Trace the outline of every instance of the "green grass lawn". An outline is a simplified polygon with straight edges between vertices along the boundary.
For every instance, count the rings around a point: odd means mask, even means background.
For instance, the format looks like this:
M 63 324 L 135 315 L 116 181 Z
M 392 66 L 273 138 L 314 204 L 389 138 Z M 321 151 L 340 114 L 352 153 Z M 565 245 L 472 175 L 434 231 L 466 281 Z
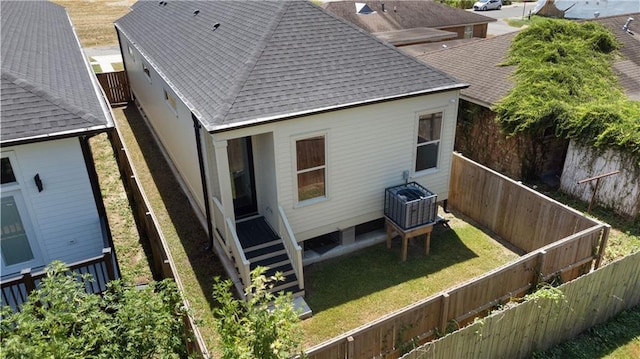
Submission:
M 92 64 L 91 66 L 93 71 L 95 72 L 93 73 L 102 73 L 102 69 L 100 65 L 98 64 Z
M 640 358 L 640 306 L 636 306 L 635 308 L 622 312 L 607 322 L 591 328 L 572 340 L 558 345 L 546 351 L 538 353 L 534 353 L 533 358 L 540 359 L 591 358 L 626 359 L 636 358 Z
M 314 316 L 302 322 L 306 347 L 312 346 L 425 298 L 514 260 L 518 256 L 472 225 L 448 213 L 451 229 L 436 227 L 431 237 L 431 249 L 429 257 L 424 255 L 424 239 L 412 239 L 406 263 L 400 260 L 400 239 L 395 239 L 391 249 L 387 249 L 385 242 L 352 254 L 314 264 L 305 268 L 306 301 L 314 312 Z
M 101 134 L 91 138 L 90 143 L 95 163 L 102 196 L 104 202 L 122 278 L 126 281 L 135 284 L 146 284 L 153 280 L 149 262 L 150 250 L 140 238 L 136 226 L 128 199 L 122 183 L 112 149 L 106 134 Z

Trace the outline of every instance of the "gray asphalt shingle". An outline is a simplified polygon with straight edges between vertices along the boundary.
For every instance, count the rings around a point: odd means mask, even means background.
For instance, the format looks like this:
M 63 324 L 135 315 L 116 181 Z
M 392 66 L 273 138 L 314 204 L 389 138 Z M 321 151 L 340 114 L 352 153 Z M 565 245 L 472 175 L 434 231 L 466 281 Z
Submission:
M 80 133 L 84 131 L 114 127 L 104 100 L 97 94 L 97 81 L 93 79 L 77 38 L 64 8 L 53 3 L 41 1 L 3 1 L 0 7 L 2 20 L 1 29 L 1 88 L 0 99 L 1 141 L 4 146 L 19 141 L 66 133 Z
M 256 2 L 240 1 L 174 2 L 170 1 L 165 6 L 155 2 L 137 2 L 130 13 L 116 21 L 116 26 L 152 64 L 196 115 L 210 132 L 236 126 L 246 121 L 260 121 L 287 117 L 292 115 L 418 93 L 465 87 L 462 83 L 440 71 L 425 65 L 374 38 L 362 30 L 310 3 L 301 1 L 272 1 Z M 214 23 L 221 25 L 213 31 Z

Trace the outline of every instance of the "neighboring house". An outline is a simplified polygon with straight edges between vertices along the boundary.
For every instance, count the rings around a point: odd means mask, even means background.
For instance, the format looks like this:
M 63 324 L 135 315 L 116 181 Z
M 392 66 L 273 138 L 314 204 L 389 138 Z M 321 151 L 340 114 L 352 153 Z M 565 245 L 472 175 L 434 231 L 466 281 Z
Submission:
M 3 304 L 13 301 L 7 295 L 5 284 L 26 269 L 33 269 L 33 274 L 55 259 L 71 264 L 104 255 L 103 250 L 112 248 L 112 242 L 88 140 L 96 134 L 112 130 L 114 126 L 110 110 L 96 79 L 82 51 L 68 14 L 63 7 L 49 2 L 37 1 L 1 1 L 1 79 L 0 108 L 1 131 L 0 138 L 1 166 L 1 250 L 0 267 L 3 285 Z M 92 265 L 94 276 L 98 267 Z
M 456 138 L 456 150 L 475 160 L 516 179 L 524 178 L 527 173 L 537 175 L 553 185 L 560 185 L 558 178 L 562 172 L 562 182 L 569 181 L 570 174 L 589 177 L 583 170 L 562 168 L 566 158 L 582 158 L 583 155 L 572 154 L 573 149 L 580 147 L 573 144 L 565 156 L 569 142 L 550 136 L 540 139 L 527 138 L 523 136 L 506 137 L 501 135 L 491 107 L 511 90 L 514 84 L 510 78 L 511 73 L 516 69 L 512 66 L 499 66 L 505 59 L 512 40 L 517 33 L 511 33 L 435 51 L 417 56 L 421 60 L 452 75 L 471 85 L 462 90 Z M 596 20 L 610 29 L 621 43 L 620 56 L 615 62 L 613 68 L 628 97 L 633 100 L 640 100 L 640 29 L 634 21 L 629 24 L 629 32 L 622 30 L 629 17 L 640 18 L 640 12 L 623 15 L 600 18 Z M 589 200 L 591 191 L 585 185 L 576 190 L 582 199 Z M 635 208 L 638 197 L 623 195 L 634 203 L 624 206 L 628 208 Z M 527 155 L 526 149 L 535 148 L 537 142 L 539 152 Z M 527 163 L 527 156 L 542 160 L 538 163 Z M 627 181 L 628 186 L 635 187 L 632 177 L 621 181 Z M 613 187 L 620 187 L 618 180 L 612 183 Z M 570 163 L 579 164 L 581 160 L 571 160 Z M 603 189 L 602 194 L 613 193 Z M 568 184 L 562 188 L 569 188 Z M 612 200 L 606 202 L 611 204 Z
M 386 41 L 398 46 L 412 45 L 440 41 L 450 39 L 486 38 L 487 34 L 488 23 L 498 20 L 476 13 L 456 8 L 434 1 L 409 1 L 401 0 L 399 1 L 368 1 L 364 2 L 344 1 L 333 1 L 322 4 L 325 9 Z
M 194 2 L 137 2 L 130 13 L 115 22 L 132 91 L 201 213 L 206 213 L 211 239 L 234 262 L 244 283 L 248 280 L 248 269 L 260 264 L 281 270 L 292 281 L 277 288 L 300 292 L 303 287 L 301 244 L 305 249 L 305 264 L 319 254 L 306 245 L 340 237 L 341 248 L 361 246 L 368 231 L 382 229 L 384 188 L 414 180 L 438 195 L 438 200 L 447 200 L 459 90 L 466 85 L 402 53 L 307 1 L 254 2 L 228 1 Z
M 532 13 L 543 16 L 572 19 L 593 19 L 603 17 L 617 16 L 636 12 L 640 12 L 640 1 L 634 0 L 586 0 L 582 1 L 570 0 L 539 0 Z

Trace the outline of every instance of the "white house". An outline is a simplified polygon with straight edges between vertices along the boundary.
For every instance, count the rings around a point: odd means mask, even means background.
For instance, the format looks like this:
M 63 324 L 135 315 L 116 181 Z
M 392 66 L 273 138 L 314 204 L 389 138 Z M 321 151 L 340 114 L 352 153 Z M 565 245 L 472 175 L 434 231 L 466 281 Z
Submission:
M 198 208 L 205 216 L 211 239 L 236 266 L 242 280 L 246 283 L 249 270 L 259 264 L 282 271 L 290 280 L 277 288 L 299 292 L 304 288 L 302 266 L 316 256 L 307 244 L 333 236 L 340 239 L 341 247 L 357 246 L 370 230 L 382 228 L 384 188 L 414 180 L 438 195 L 438 201 L 447 199 L 459 90 L 467 86 L 442 72 L 422 64 L 308 1 L 214 1 L 200 2 L 179 1 L 139 2 L 115 24 L 132 91 Z
M 29 268 L 34 272 L 54 260 L 60 260 L 70 264 L 101 256 L 113 246 L 88 141 L 95 134 L 112 130 L 114 126 L 110 111 L 95 77 L 83 53 L 67 12 L 63 7 L 49 2 L 37 1 L 3 1 L 1 7 L 1 76 L 0 111 L 1 127 L 0 142 L 1 164 L 1 250 L 0 267 L 3 284 L 3 303 L 12 302 L 6 295 L 4 283 Z

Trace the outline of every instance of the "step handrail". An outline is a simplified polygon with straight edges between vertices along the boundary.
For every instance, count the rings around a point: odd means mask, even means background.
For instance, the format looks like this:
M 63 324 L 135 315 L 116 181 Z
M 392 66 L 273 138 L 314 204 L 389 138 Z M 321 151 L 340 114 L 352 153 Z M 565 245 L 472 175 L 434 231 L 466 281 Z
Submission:
M 230 245 L 240 276 L 243 282 L 243 287 L 245 288 L 251 284 L 250 262 L 247 259 L 245 255 L 241 245 L 234 225 L 228 216 L 225 220 L 228 232 L 231 234 L 232 239 Z M 240 293 L 243 295 L 245 293 Z
M 280 231 L 280 236 L 282 237 L 285 248 L 292 262 L 292 266 L 298 280 L 299 288 L 304 290 L 304 279 L 302 257 L 302 247 L 296 242 L 295 236 L 286 216 L 284 209 L 279 204 L 278 208 L 279 214 L 280 228 L 284 228 L 284 231 Z

